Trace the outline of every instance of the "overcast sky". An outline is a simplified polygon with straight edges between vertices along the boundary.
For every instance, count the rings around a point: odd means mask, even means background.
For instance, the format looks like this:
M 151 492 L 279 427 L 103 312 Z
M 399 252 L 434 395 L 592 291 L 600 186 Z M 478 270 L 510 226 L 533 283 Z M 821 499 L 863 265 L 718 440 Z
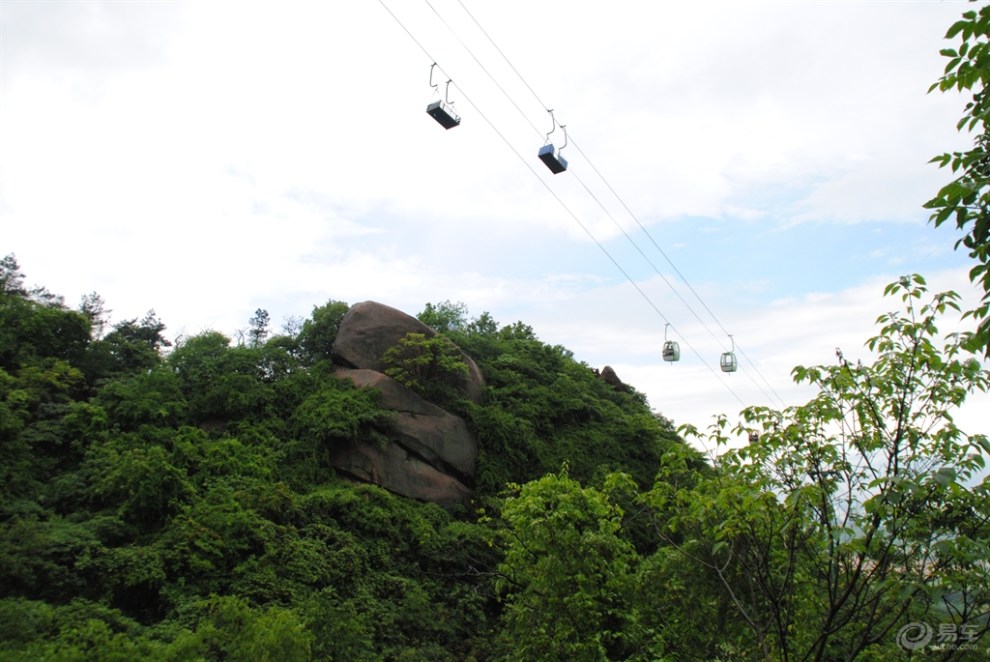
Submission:
M 276 326 L 332 299 L 352 303 L 373 299 L 416 315 L 427 302 L 462 301 L 474 317 L 487 310 L 501 323 L 526 322 L 546 342 L 563 345 L 594 368 L 609 364 L 674 422 L 705 425 L 719 412 L 734 415 L 745 404 L 799 404 L 811 395 L 790 382 L 792 366 L 832 362 L 837 345 L 852 359 L 862 358 L 877 315 L 896 306 L 881 297 L 883 286 L 905 273 L 922 272 L 936 290 L 953 288 L 976 301 L 952 229 L 932 229 L 922 206 L 948 178 L 927 160 L 968 143 L 955 129 L 965 99 L 926 91 L 942 72 L 943 33 L 968 6 L 962 2 L 483 2 L 464 0 L 328 2 L 0 1 L 0 254 L 15 253 L 30 283 L 64 295 L 70 306 L 93 290 L 103 296 L 117 321 L 155 310 L 173 337 L 214 329 L 233 335 L 260 308 L 268 309 Z M 535 156 L 553 125 L 547 107 L 567 130 L 569 171 L 553 176 Z M 435 60 L 442 95 L 445 81 L 463 124 L 446 132 L 423 111 L 435 97 L 428 78 Z M 741 359 L 739 373 L 721 375 L 717 358 L 734 341 Z M 665 334 L 681 342 L 682 360 L 673 366 L 659 359 Z M 964 422 L 990 433 L 987 416 L 971 408 Z M 550 135 L 561 146 L 563 129 Z

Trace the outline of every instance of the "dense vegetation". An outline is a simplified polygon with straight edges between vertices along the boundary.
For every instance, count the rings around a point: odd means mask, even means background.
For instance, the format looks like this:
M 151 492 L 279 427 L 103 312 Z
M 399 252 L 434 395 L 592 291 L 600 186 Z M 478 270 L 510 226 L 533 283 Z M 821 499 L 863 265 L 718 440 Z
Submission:
M 461 305 L 428 305 L 420 317 L 442 333 L 432 340 L 414 333 L 393 349 L 393 375 L 464 415 L 482 443 L 473 505 L 446 510 L 337 477 L 327 457 L 333 445 L 369 440 L 387 444 L 376 394 L 333 377 L 329 349 L 348 305 L 331 300 L 291 333 L 271 336 L 265 311 L 258 311 L 239 344 L 212 330 L 171 344 L 155 314 L 109 326 L 101 299 L 92 294 L 74 311 L 43 288 L 27 289 L 15 259 L 6 257 L 0 278 L 0 659 L 411 660 L 891 659 L 922 649 L 948 659 L 985 656 L 990 607 L 990 490 L 985 463 L 990 441 L 957 429 L 950 414 L 970 393 L 990 387 L 970 334 L 952 335 L 938 348 L 937 319 L 958 307 L 954 293 L 928 294 L 922 277 L 904 278 L 887 289 L 905 308 L 880 318 L 880 333 L 868 342 L 876 360 L 795 369 L 795 379 L 814 383 L 821 394 L 806 405 L 782 410 L 748 408 L 734 436 L 723 418 L 707 433 L 684 427 L 723 452 L 704 462 L 634 390 L 610 386 L 562 348 L 545 345 L 521 322 L 500 327 L 487 314 L 470 321 Z M 483 401 L 474 405 L 443 386 L 445 375 L 460 372 L 452 341 L 474 356 L 489 380 Z
M 495 542 L 495 525 L 469 508 L 450 512 L 338 478 L 326 458 L 331 445 L 371 439 L 383 444 L 376 394 L 332 377 L 329 351 L 347 304 L 330 301 L 289 334 L 269 334 L 267 313 L 259 310 L 239 344 L 214 331 L 170 343 L 155 313 L 109 326 L 102 299 L 92 294 L 74 311 L 43 288 L 28 289 L 13 255 L 0 268 L 0 657 L 12 659 L 270 659 L 462 659 L 491 656 L 502 610 L 494 585 L 501 553 Z M 668 421 L 649 412 L 641 395 L 611 388 L 562 348 L 545 345 L 522 323 L 499 328 L 487 315 L 470 323 L 456 306 L 441 304 L 423 312 L 474 356 L 489 380 L 483 403 L 447 402 L 470 422 L 482 445 L 476 493 L 477 507 L 494 500 L 507 482 L 525 482 L 568 464 L 574 476 L 594 483 L 611 470 L 627 471 L 648 488 L 665 449 L 679 443 Z

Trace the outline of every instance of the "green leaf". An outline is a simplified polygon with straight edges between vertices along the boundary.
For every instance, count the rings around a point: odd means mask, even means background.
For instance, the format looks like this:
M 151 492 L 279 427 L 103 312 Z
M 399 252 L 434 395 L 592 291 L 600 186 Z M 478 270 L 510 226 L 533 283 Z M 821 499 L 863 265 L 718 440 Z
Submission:
M 957 476 L 955 469 L 948 467 L 942 467 L 933 476 L 934 480 L 940 485 L 944 487 L 948 486 L 956 480 Z
M 948 30 L 945 35 L 944 39 L 951 39 L 961 32 L 969 23 L 968 21 L 964 20 L 960 20 L 953 24 Z

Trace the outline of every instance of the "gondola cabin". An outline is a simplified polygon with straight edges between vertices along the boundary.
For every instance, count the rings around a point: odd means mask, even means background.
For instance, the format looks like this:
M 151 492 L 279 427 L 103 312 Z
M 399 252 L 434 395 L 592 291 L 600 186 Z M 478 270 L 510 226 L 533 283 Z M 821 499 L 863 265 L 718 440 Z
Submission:
M 720 367 L 723 372 L 735 372 L 737 369 L 737 360 L 734 352 L 726 352 L 721 354 L 720 363 Z
M 567 170 L 567 162 L 559 153 L 553 145 L 549 143 L 540 148 L 538 155 L 541 160 L 551 171 L 554 174 L 558 174 Z
M 453 107 L 442 100 L 437 100 L 428 105 L 426 112 L 438 122 L 442 126 L 448 130 L 459 125 L 462 119 L 454 112 Z
M 679 361 L 680 355 L 679 344 L 675 341 L 666 341 L 663 346 L 662 351 L 662 357 L 664 361 L 671 362 Z

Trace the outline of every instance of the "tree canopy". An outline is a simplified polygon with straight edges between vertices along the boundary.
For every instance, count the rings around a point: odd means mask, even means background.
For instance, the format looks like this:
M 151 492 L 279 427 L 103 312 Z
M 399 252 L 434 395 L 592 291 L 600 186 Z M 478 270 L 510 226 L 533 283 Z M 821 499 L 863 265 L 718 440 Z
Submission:
M 499 642 L 524 651 L 524 659 L 659 659 L 806 660 L 899 659 L 913 653 L 937 654 L 941 659 L 978 659 L 985 654 L 990 608 L 990 482 L 986 465 L 990 444 L 985 435 L 964 433 L 952 416 L 969 395 L 990 389 L 990 375 L 969 347 L 970 334 L 939 336 L 938 326 L 945 314 L 959 312 L 954 292 L 929 294 L 923 278 L 913 275 L 888 286 L 887 295 L 900 298 L 903 310 L 879 317 L 879 333 L 865 343 L 875 359 L 850 362 L 839 352 L 836 364 L 794 368 L 794 380 L 813 384 L 818 394 L 806 404 L 779 410 L 749 407 L 736 427 L 720 416 L 707 432 L 683 425 L 683 433 L 722 450 L 710 465 L 698 465 L 686 446 L 671 446 L 662 456 L 655 483 L 643 490 L 624 473 L 612 473 L 597 485 L 583 485 L 563 471 L 514 488 L 503 503 L 499 532 L 504 551 L 498 586 L 506 602 Z
M 84 297 L 77 312 L 43 289 L 30 289 L 13 255 L 3 260 L 0 320 L 0 659 L 245 659 L 492 659 L 502 606 L 495 579 L 500 552 L 493 522 L 471 509 L 446 510 L 343 479 L 330 464 L 333 446 L 359 442 L 388 443 L 381 431 L 387 417 L 374 392 L 334 377 L 330 351 L 348 304 L 331 300 L 295 327 L 294 335 L 273 335 L 267 311 L 257 309 L 243 343 L 215 330 L 169 342 L 165 323 L 154 314 L 111 323 L 106 303 L 96 293 Z M 570 461 L 575 479 L 594 481 L 613 469 L 627 471 L 648 487 L 664 448 L 681 443 L 667 421 L 651 414 L 641 394 L 615 392 L 562 348 L 547 346 L 523 323 L 500 326 L 488 315 L 455 323 L 446 312 L 467 313 L 449 302 L 426 309 L 448 320 L 445 335 L 407 338 L 390 353 L 397 378 L 450 406 L 465 419 L 481 443 L 474 507 L 498 511 L 504 484 L 535 479 Z M 446 381 L 466 369 L 458 346 L 471 351 L 491 381 L 482 403 L 465 402 Z
M 955 177 L 924 205 L 933 211 L 931 218 L 937 227 L 950 219 L 963 234 L 955 246 L 964 248 L 975 263 L 970 272 L 970 279 L 982 288 L 984 293 L 983 304 L 970 313 L 980 323 L 973 341 L 984 348 L 985 355 L 990 357 L 990 99 L 986 96 L 990 79 L 990 5 L 985 5 L 967 12 L 946 31 L 945 39 L 957 41 L 958 46 L 941 49 L 941 54 L 948 59 L 942 76 L 930 89 L 945 92 L 952 90 L 972 94 L 956 127 L 974 135 L 972 149 L 942 154 L 931 159 L 941 167 L 949 167 Z
M 975 353 L 971 334 L 939 335 L 941 319 L 960 310 L 955 293 L 929 293 L 921 276 L 906 277 L 886 288 L 902 309 L 881 317 L 864 359 L 794 369 L 794 378 L 819 392 L 809 403 L 781 410 L 749 407 L 735 428 L 723 417 L 707 432 L 683 425 L 681 431 L 723 451 L 707 461 L 634 391 L 616 390 L 563 347 L 546 345 L 525 323 L 500 325 L 486 313 L 469 320 L 463 307 L 443 303 L 426 310 L 455 310 L 462 319 L 437 336 L 409 335 L 388 352 L 394 376 L 462 415 L 481 442 L 474 504 L 447 511 L 339 477 L 329 459 L 335 445 L 366 441 L 382 445 L 384 413 L 374 392 L 334 377 L 330 348 L 348 304 L 331 301 L 297 326 L 295 336 L 255 333 L 243 344 L 213 330 L 171 344 L 154 312 L 92 332 L 96 298 L 84 298 L 79 312 L 67 309 L 56 295 L 34 296 L 11 256 L 0 296 L 0 332 L 6 340 L 0 372 L 0 659 L 356 659 L 491 660 L 892 659 L 908 652 L 938 652 L 946 660 L 984 654 L 990 601 L 990 487 L 985 464 L 990 441 L 957 428 L 952 415 L 971 393 L 987 391 L 990 377 Z M 461 349 L 476 360 L 488 383 L 481 402 L 469 402 L 448 387 L 464 368 Z M 250 324 L 268 330 L 260 308 Z

